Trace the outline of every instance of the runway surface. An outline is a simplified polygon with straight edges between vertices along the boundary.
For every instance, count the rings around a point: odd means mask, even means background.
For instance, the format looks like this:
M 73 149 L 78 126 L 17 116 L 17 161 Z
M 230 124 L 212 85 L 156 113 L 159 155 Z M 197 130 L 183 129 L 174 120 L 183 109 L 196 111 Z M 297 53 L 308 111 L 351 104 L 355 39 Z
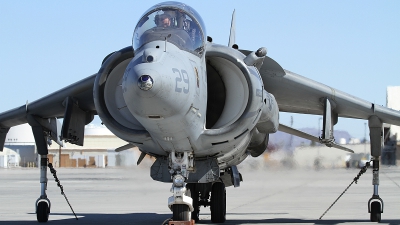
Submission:
M 327 169 L 315 170 L 276 168 L 259 168 L 255 169 L 248 166 L 240 171 L 244 180 L 239 188 L 227 187 L 227 224 L 376 224 L 369 222 L 367 203 L 373 192 L 372 179 L 372 168 L 360 178 L 358 184 L 354 184 L 321 220 L 317 220 L 350 183 L 360 170 L 356 169 Z M 172 216 L 167 206 L 167 200 L 171 193 L 169 192 L 171 185 L 154 181 L 150 177 L 148 168 L 131 167 L 133 168 L 79 169 L 56 168 L 57 173 L 66 194 L 79 219 L 76 220 L 50 173 L 47 193 L 52 204 L 51 213 L 48 224 L 140 224 L 159 225 L 166 219 Z M 40 194 L 39 169 L 35 168 L 18 168 L 16 169 L 0 169 L 0 224 L 22 225 L 37 224 L 34 204 Z M 381 168 L 379 193 L 384 202 L 384 211 L 381 224 L 400 224 L 400 168 L 394 167 Z M 209 208 L 202 207 L 199 224 L 211 224 Z

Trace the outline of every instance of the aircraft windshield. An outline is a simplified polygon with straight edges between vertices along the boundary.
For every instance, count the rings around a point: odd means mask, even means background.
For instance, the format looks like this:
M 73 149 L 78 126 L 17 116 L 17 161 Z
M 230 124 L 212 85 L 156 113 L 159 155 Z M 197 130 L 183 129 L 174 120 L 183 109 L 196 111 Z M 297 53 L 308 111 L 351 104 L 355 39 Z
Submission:
M 199 15 L 190 7 L 182 3 L 172 2 L 167 2 L 156 5 L 150 9 L 142 17 L 139 21 L 135 29 L 133 39 L 133 46 L 135 50 L 140 49 L 143 45 L 153 41 L 161 40 L 162 41 L 166 41 L 175 45 L 181 49 L 195 54 L 201 56 L 204 50 L 204 46 L 205 38 L 203 22 Z

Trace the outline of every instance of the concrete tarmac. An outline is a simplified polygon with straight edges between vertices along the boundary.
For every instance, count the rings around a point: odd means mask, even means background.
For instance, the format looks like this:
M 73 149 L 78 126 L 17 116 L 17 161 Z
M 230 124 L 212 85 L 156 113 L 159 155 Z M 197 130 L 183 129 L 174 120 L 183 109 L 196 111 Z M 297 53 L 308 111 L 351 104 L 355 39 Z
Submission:
M 321 220 L 317 220 L 351 182 L 358 173 L 360 169 L 324 169 L 317 170 L 277 168 L 252 168 L 251 165 L 241 169 L 244 181 L 239 188 L 227 187 L 227 220 L 225 224 L 341 224 L 376 224 L 369 222 L 367 203 L 373 192 L 371 167 L 360 179 L 358 184 L 354 184 Z M 109 168 L 103 169 L 95 168 L 77 169 L 57 168 L 57 174 L 68 198 L 79 219 L 76 220 L 50 173 L 47 193 L 52 205 L 48 224 L 60 225 L 69 224 L 141 224 L 160 225 L 165 220 L 171 217 L 172 213 L 167 206 L 167 200 L 171 193 L 169 192 L 171 185 L 154 181 L 150 177 L 149 168 L 131 167 L 133 168 Z M 17 168 L 15 169 L 0 169 L 0 224 L 21 225 L 37 224 L 34 204 L 40 193 L 39 174 L 39 168 Z M 381 170 L 379 194 L 384 201 L 384 211 L 381 224 L 400 224 L 400 168 L 394 167 L 383 167 Z M 199 224 L 212 224 L 209 209 L 202 206 Z

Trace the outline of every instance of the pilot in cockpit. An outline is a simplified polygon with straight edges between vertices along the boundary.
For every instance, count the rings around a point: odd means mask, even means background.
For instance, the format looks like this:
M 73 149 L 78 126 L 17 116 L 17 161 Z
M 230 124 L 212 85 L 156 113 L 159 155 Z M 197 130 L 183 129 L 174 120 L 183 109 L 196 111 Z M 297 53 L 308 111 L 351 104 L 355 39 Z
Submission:
M 160 40 L 173 44 L 181 49 L 192 52 L 198 52 L 202 43 L 201 32 L 193 17 L 183 11 L 168 8 L 164 8 L 150 13 L 141 19 L 135 31 L 135 38 L 134 40 L 138 42 L 137 45 L 140 46 L 153 41 Z M 153 18 L 152 21 L 148 19 Z
M 171 27 L 171 16 L 165 13 L 157 16 L 156 17 L 156 22 L 158 27 L 162 27 L 167 28 Z

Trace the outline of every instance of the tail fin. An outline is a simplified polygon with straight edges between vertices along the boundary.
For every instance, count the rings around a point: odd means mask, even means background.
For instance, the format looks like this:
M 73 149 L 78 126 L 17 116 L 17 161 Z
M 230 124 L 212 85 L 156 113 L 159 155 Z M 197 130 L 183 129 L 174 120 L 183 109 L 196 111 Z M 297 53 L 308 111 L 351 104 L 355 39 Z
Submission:
M 235 35 L 236 26 L 235 23 L 235 11 L 234 9 L 232 16 L 231 26 L 230 30 L 230 34 L 228 46 L 231 47 L 235 44 L 236 44 Z

